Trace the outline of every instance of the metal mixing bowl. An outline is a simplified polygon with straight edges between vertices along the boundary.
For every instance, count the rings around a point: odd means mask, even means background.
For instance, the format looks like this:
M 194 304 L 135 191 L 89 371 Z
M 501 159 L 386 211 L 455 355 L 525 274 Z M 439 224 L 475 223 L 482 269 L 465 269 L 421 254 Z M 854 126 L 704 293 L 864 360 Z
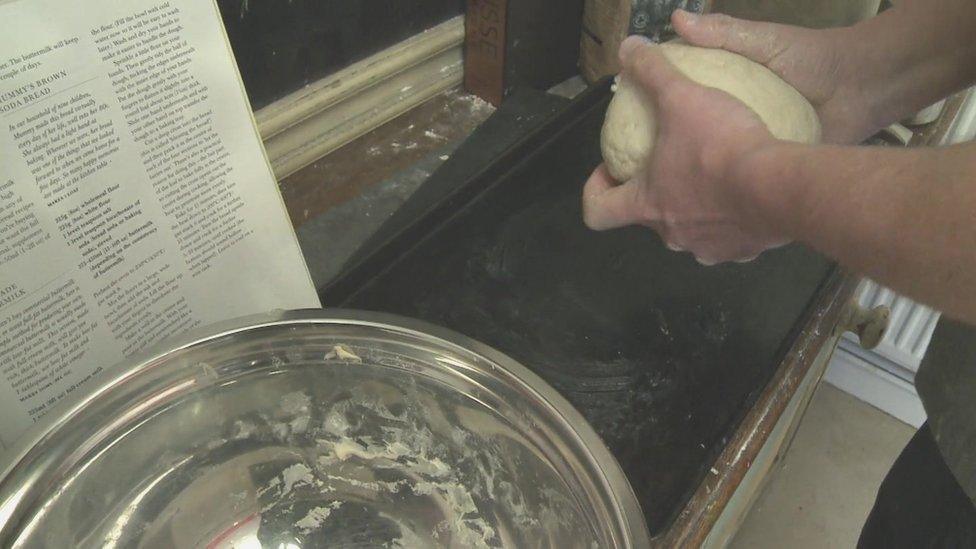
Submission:
M 0 479 L 0 547 L 205 547 L 209 548 L 392 547 L 643 547 L 649 536 L 637 501 L 619 466 L 584 419 L 545 382 L 514 361 L 471 339 L 412 320 L 361 312 L 304 311 L 241 319 L 193 336 L 114 368 L 54 410 L 9 452 Z

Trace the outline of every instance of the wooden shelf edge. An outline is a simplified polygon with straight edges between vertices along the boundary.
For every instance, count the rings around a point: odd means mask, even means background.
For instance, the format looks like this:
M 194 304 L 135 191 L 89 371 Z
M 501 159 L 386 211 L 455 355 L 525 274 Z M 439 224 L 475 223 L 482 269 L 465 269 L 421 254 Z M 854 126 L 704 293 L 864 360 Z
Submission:
M 798 337 L 786 355 L 781 365 L 746 416 L 713 466 L 713 472 L 703 481 L 669 529 L 652 540 L 653 547 L 701 547 L 770 436 L 787 407 L 824 347 L 837 336 L 835 331 L 861 278 L 837 269 L 825 283 L 808 312 Z
M 464 17 L 458 16 L 307 86 L 255 112 L 255 119 L 275 175 L 280 180 L 313 162 L 317 159 L 446 90 L 460 85 L 463 75 L 462 51 L 464 34 Z

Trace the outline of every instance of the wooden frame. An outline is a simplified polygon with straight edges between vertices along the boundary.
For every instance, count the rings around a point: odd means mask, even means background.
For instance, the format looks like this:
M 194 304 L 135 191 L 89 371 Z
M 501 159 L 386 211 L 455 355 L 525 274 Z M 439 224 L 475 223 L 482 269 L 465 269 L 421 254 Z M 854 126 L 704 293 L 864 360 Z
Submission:
M 836 342 L 838 325 L 844 317 L 859 279 L 841 271 L 836 271 L 822 288 L 804 323 L 803 328 L 773 378 L 763 391 L 713 466 L 712 472 L 698 488 L 677 519 L 666 532 L 652 540 L 654 547 L 698 547 L 704 544 L 717 521 L 766 443 L 781 417 L 822 350 Z
M 462 48 L 464 33 L 463 17 L 458 16 L 314 83 L 271 104 L 255 113 L 255 118 L 274 172 L 279 180 L 310 164 L 330 152 L 448 89 L 460 85 L 463 73 Z

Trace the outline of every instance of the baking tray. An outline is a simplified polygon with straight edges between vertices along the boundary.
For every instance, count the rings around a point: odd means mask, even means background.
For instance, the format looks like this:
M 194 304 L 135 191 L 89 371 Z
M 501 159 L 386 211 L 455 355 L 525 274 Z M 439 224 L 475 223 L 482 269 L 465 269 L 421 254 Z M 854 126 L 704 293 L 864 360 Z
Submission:
M 602 437 L 627 474 L 641 504 L 653 536 L 667 529 L 696 489 L 799 333 L 801 320 L 835 267 L 829 260 L 797 244 L 769 252 L 752 263 L 702 267 L 688 255 L 669 252 L 652 231 L 638 227 L 600 233 L 589 231 L 580 220 L 580 192 L 584 179 L 600 161 L 599 132 L 610 93 L 606 81 L 584 93 L 515 142 L 473 174 L 438 192 L 419 193 L 427 202 L 411 204 L 382 240 L 321 292 L 324 304 L 402 314 L 442 325 L 496 347 L 539 374 L 574 404 Z M 461 148 L 483 146 L 473 139 Z

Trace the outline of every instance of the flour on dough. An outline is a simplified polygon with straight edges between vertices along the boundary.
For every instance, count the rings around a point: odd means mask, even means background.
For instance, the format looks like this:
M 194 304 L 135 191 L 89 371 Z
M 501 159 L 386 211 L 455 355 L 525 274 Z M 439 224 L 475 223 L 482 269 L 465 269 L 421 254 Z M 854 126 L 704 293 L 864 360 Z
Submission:
M 800 93 L 767 68 L 740 55 L 722 50 L 696 47 L 677 42 L 670 42 L 659 46 L 662 53 L 675 67 L 690 79 L 702 85 L 722 90 L 736 97 L 757 113 L 775 137 L 785 140 L 806 143 L 820 142 L 821 127 L 814 108 Z M 655 108 L 642 89 L 621 75 L 617 82 L 615 95 L 608 109 L 601 136 L 601 146 L 604 160 L 610 174 L 621 183 L 630 179 L 644 167 L 653 149 L 656 136 Z

